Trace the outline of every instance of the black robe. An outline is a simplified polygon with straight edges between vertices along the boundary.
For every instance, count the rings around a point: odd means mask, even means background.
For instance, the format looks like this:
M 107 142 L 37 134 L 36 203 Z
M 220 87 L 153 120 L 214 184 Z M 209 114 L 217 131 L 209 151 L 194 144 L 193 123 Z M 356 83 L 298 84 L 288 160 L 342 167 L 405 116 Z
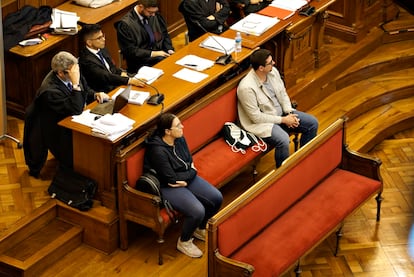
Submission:
M 169 36 L 166 23 L 161 14 L 157 13 L 155 15 L 148 18 L 149 25 L 151 26 L 155 39 L 155 43 L 151 45 L 150 38 L 141 21 L 137 13 L 132 9 L 119 21 L 114 24 L 117 30 L 117 37 L 119 46 L 122 54 L 126 60 L 127 64 L 127 69 L 129 73 L 137 73 L 138 69 L 144 65 L 151 66 L 161 61 L 165 57 L 151 57 L 151 52 L 162 50 L 166 52 L 169 50 L 174 50 L 170 36 Z
M 95 91 L 89 88 L 85 80 L 81 77 L 81 91 L 75 91 L 71 92 L 68 88 L 58 77 L 53 71 L 50 71 L 43 81 L 32 104 L 27 108 L 26 112 L 23 141 L 25 160 L 31 175 L 37 176 L 46 161 L 48 149 L 59 162 L 60 166 L 68 168 L 73 168 L 72 137 L 71 130 L 58 125 L 58 122 L 69 116 L 74 115 L 81 114 L 86 103 L 93 102 Z
M 183 0 L 179 6 L 179 10 L 183 15 L 187 25 L 188 31 L 189 40 L 192 41 L 199 37 L 205 33 L 204 29 L 210 32 L 214 33 L 219 34 L 227 29 L 225 23 L 230 13 L 230 8 L 229 4 L 227 0 L 208 0 L 207 2 L 204 0 Z M 216 2 L 222 4 L 222 9 L 218 12 L 216 12 Z M 207 17 L 214 14 L 215 20 L 208 20 Z M 199 23 L 203 28 L 202 28 L 196 23 Z

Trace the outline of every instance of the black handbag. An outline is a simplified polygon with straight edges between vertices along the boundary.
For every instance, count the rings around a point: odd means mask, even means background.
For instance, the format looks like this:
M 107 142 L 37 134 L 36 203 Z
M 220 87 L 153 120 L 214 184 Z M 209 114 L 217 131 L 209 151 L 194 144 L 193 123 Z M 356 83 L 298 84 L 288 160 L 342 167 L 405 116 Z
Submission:
M 95 193 L 97 185 L 95 181 L 76 172 L 72 170 L 66 169 L 59 169 L 53 179 L 51 184 L 48 189 L 48 192 L 51 197 L 59 200 L 65 203 L 70 206 L 78 209 L 82 211 L 86 211 L 90 209 L 93 205 L 93 197 Z

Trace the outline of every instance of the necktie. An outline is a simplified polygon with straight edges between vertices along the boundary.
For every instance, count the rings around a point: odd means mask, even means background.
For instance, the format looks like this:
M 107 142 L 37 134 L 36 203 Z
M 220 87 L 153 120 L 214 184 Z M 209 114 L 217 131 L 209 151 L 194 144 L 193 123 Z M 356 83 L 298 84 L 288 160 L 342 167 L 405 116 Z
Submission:
M 105 60 L 101 51 L 98 51 L 97 53 L 102 63 L 106 66 Z
M 144 27 L 148 34 L 150 38 L 150 45 L 153 45 L 155 41 L 154 33 L 153 32 L 151 27 L 148 22 L 149 21 L 145 18 L 143 21 L 143 23 Z
M 71 91 L 72 93 L 73 87 L 73 86 L 71 82 L 68 82 L 67 86 L 68 86 L 69 91 Z

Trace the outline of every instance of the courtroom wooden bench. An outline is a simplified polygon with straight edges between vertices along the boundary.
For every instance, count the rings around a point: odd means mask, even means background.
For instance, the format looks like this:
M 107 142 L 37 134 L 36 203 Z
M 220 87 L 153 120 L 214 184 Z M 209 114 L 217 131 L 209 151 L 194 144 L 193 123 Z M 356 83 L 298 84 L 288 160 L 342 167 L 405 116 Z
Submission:
M 280 168 L 269 173 L 209 220 L 207 228 L 208 234 L 208 276 L 280 276 L 296 265 L 296 274 L 300 275 L 300 259 L 334 232 L 338 232 L 335 256 L 339 248 L 339 240 L 344 219 L 376 195 L 377 205 L 377 222 L 380 218 L 381 195 L 383 186 L 379 170 L 381 160 L 349 150 L 345 143 L 345 119 L 341 117 L 310 142 L 288 158 Z
M 232 152 L 229 146 L 220 135 L 224 123 L 228 121 L 235 122 L 237 117 L 236 90 L 238 82 L 245 74 L 242 74 L 201 99 L 195 104 L 178 114 L 184 126 L 184 133 L 199 175 L 215 186 L 219 188 L 250 166 L 254 165 L 265 152 L 255 152 L 248 148 L 245 154 Z M 141 138 L 117 155 L 117 178 L 120 233 L 120 247 L 125 250 L 128 246 L 127 220 L 152 228 L 158 235 L 158 241 L 161 245 L 164 241 L 164 232 L 171 222 L 157 197 L 134 189 L 136 181 L 142 173 L 145 149 L 144 144 L 145 138 Z M 160 251 L 158 263 L 162 264 L 162 256 Z

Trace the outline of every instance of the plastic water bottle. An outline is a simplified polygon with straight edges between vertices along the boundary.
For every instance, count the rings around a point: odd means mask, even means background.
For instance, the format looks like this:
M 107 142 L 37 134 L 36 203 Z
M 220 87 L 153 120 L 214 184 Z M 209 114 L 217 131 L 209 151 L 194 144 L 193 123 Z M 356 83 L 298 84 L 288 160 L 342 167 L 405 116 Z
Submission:
M 242 51 L 242 40 L 241 33 L 239 32 L 236 33 L 235 42 L 235 52 L 238 53 Z

